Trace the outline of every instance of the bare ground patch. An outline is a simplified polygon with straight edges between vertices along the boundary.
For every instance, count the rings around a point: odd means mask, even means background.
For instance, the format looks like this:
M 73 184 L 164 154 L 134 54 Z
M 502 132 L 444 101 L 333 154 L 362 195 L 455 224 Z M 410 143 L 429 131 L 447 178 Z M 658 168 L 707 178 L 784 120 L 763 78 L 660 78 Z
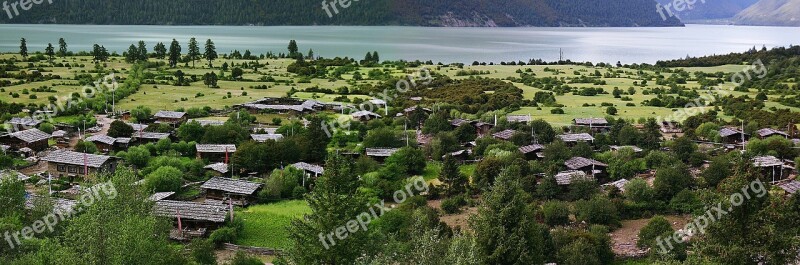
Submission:
M 622 227 L 610 233 L 611 238 L 613 243 L 612 248 L 613 252 L 618 256 L 627 257 L 636 257 L 644 255 L 647 251 L 639 249 L 636 245 L 638 241 L 638 232 L 649 222 L 650 218 L 645 219 L 629 220 L 622 221 Z M 682 228 L 691 220 L 691 216 L 677 216 L 672 215 L 664 217 L 672 224 L 673 229 L 677 230 Z

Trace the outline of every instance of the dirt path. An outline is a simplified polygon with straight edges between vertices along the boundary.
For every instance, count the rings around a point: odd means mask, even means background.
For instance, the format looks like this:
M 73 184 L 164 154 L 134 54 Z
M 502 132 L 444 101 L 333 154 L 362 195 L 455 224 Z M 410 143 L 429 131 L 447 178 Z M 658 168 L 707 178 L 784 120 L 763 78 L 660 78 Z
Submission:
M 638 257 L 646 254 L 646 251 L 637 248 L 636 245 L 638 241 L 638 232 L 649 222 L 650 218 L 646 219 L 628 220 L 622 221 L 622 227 L 614 231 L 610 234 L 613 243 L 612 250 L 617 256 L 628 257 Z M 664 216 L 672 225 L 673 229 L 677 230 L 682 228 L 690 221 L 691 217 L 689 216 Z

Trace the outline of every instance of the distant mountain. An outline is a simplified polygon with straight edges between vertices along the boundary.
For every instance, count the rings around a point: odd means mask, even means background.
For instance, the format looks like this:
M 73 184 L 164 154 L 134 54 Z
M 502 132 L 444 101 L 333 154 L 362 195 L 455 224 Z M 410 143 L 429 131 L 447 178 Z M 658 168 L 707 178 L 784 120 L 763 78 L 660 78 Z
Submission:
M 568 26 L 605 26 L 618 27 L 641 26 L 683 26 L 677 18 L 663 19 L 655 10 L 655 0 L 425 0 L 350 0 L 348 8 L 342 7 L 339 0 L 327 0 L 328 8 L 324 9 L 321 0 L 171 0 L 167 1 L 145 0 L 73 0 L 44 2 L 10 18 L 0 12 L 0 23 L 24 23 L 170 25 L 394 25 L 460 27 Z
M 674 0 L 656 0 L 663 6 L 670 5 L 670 10 L 672 11 L 683 21 L 713 20 L 728 19 L 732 18 L 743 10 L 756 3 L 759 0 L 695 0 L 694 5 L 677 5 L 677 8 Z M 679 11 L 676 9 L 682 9 Z
M 734 20 L 735 24 L 752 25 L 793 26 L 800 26 L 800 0 L 760 0 L 760 1 L 739 13 L 739 14 L 735 16 Z

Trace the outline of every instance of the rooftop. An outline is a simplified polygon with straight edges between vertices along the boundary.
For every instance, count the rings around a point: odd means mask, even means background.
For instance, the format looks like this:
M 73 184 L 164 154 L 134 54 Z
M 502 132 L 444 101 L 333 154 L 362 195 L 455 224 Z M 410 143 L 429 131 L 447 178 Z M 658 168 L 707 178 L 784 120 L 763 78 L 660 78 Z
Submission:
M 154 194 L 149 197 L 149 200 L 154 201 L 160 201 L 165 199 L 175 194 L 175 192 L 159 192 Z
M 508 122 L 528 122 L 532 121 L 532 119 L 530 115 L 507 115 L 506 117 Z
M 354 118 L 369 117 L 375 117 L 379 118 L 383 116 L 380 115 L 370 111 L 363 110 L 361 111 L 355 112 L 351 114 Z
M 94 135 L 85 139 L 87 140 L 85 141 L 94 142 L 98 142 L 103 143 L 109 145 L 113 145 L 116 141 L 116 139 L 112 137 L 105 135 Z
M 157 216 L 173 218 L 177 218 L 178 214 L 183 219 L 215 222 L 216 223 L 220 223 L 224 222 L 227 214 L 227 206 L 223 205 L 217 205 L 205 204 L 194 202 L 182 201 L 160 200 L 155 203 L 154 210 L 154 214 Z
M 545 148 L 544 147 L 544 146 L 540 144 L 533 144 L 531 145 L 523 146 L 519 148 L 519 151 L 524 154 L 527 154 L 533 152 L 539 151 Z
M 291 165 L 292 166 L 299 169 L 312 172 L 316 174 L 320 175 L 324 173 L 324 168 L 321 166 L 311 164 L 304 162 L 299 162 Z
M 201 188 L 205 189 L 218 190 L 238 194 L 251 195 L 255 193 L 263 184 L 258 183 L 234 179 L 218 177 L 214 177 L 203 184 Z
M 739 130 L 734 128 L 729 127 L 725 127 L 720 129 L 719 133 L 721 137 L 728 137 L 734 135 L 743 133 Z
M 564 164 L 570 169 L 575 170 L 576 170 L 590 166 L 594 166 L 607 167 L 608 165 L 598 161 L 592 159 L 580 157 L 574 157 L 564 162 Z
M 782 131 L 770 128 L 764 128 L 757 131 L 755 132 L 761 137 L 768 137 L 772 135 L 780 135 L 785 137 L 789 137 L 790 136 L 786 133 Z
M 754 166 L 759 167 L 768 167 L 779 166 L 783 166 L 784 164 L 781 160 L 773 156 L 758 156 L 760 157 L 755 157 L 752 159 Z
M 13 117 L 8 123 L 15 125 L 21 125 L 29 127 L 34 127 L 41 123 L 41 121 L 28 117 L 21 118 L 15 117 Z
M 211 164 L 204 167 L 204 169 L 208 169 L 216 171 L 222 174 L 228 173 L 229 171 L 228 164 L 222 163 L 213 163 L 215 164 Z
M 584 172 L 575 170 L 569 170 L 571 171 L 566 171 L 560 172 L 554 176 L 558 185 L 568 185 L 575 181 L 579 179 L 592 179 L 593 181 L 594 177 L 588 176 Z
M 782 189 L 786 191 L 787 193 L 792 194 L 796 193 L 800 188 L 800 181 L 794 180 L 790 180 L 792 181 L 784 182 L 776 185 Z
M 509 140 L 516 132 L 515 130 L 507 129 L 493 134 L 492 135 L 493 137 L 504 140 Z
M 275 141 L 279 140 L 283 138 L 283 135 L 279 134 L 252 134 L 250 135 L 253 140 L 259 142 L 265 142 L 268 140 L 275 140 Z
M 154 117 L 159 118 L 166 118 L 177 119 L 182 118 L 187 114 L 184 112 L 166 111 L 162 110 L 160 111 L 158 111 L 154 116 Z
M 594 137 L 587 133 L 580 133 L 576 134 L 566 134 L 558 135 L 557 137 L 563 141 L 566 142 L 573 142 L 584 141 L 589 142 L 594 141 Z
M 384 157 L 388 157 L 399 150 L 398 148 L 366 148 L 366 156 Z
M 102 155 L 88 154 L 66 150 L 61 149 L 61 150 L 54 151 L 49 154 L 41 160 L 49 162 L 83 166 L 85 162 L 88 167 L 98 168 L 102 166 L 107 162 L 114 159 L 114 157 Z
M 197 122 L 202 126 L 221 126 L 226 122 L 218 120 L 213 120 L 195 119 L 189 119 L 188 122 Z
M 11 133 L 11 137 L 16 138 L 28 143 L 32 143 L 49 139 L 52 136 L 37 129 L 33 128 L 34 129 L 30 129 Z
M 572 121 L 576 125 L 597 126 L 604 126 L 608 125 L 608 121 L 604 118 L 577 118 Z
M 232 153 L 236 152 L 236 146 L 232 144 L 196 144 L 196 151 L 202 153 Z
M 640 148 L 635 146 L 619 146 L 613 145 L 608 147 L 611 148 L 609 149 L 616 151 L 618 151 L 625 148 L 629 148 L 633 150 L 633 151 L 638 153 L 643 151 L 644 150 Z

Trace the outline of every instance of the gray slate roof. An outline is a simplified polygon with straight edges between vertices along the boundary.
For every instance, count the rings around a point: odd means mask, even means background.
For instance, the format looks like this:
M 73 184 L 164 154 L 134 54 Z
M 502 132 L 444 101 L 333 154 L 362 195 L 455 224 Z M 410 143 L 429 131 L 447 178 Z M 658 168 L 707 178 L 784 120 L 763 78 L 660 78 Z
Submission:
M 781 160 L 773 156 L 760 156 L 752 159 L 754 166 L 759 167 L 768 167 L 779 166 L 783 166 L 784 164 Z
M 638 153 L 643 151 L 644 150 L 640 148 L 635 146 L 619 146 L 613 145 L 608 147 L 611 148 L 609 149 L 616 151 L 618 151 L 625 148 L 629 148 L 633 150 L 633 151 Z
M 169 138 L 170 134 L 168 133 L 145 132 L 144 132 L 137 132 L 132 135 L 133 137 L 143 139 L 159 139 L 157 140 L 165 139 Z
M 575 170 L 577 170 L 586 167 L 595 165 L 593 166 L 607 167 L 608 165 L 598 161 L 592 159 L 580 157 L 574 157 L 564 162 L 564 164 L 570 169 Z
M 324 168 L 321 166 L 311 164 L 304 162 L 300 162 L 290 165 L 292 166 L 299 169 L 307 171 L 310 171 L 316 174 L 320 175 L 324 173 Z
M 728 137 L 733 135 L 742 133 L 740 130 L 729 127 L 725 127 L 721 129 L 720 129 L 719 133 L 721 137 Z
M 13 117 L 8 123 L 12 124 L 13 125 L 21 125 L 29 127 L 34 127 L 41 123 L 41 121 L 28 117 L 21 118 L 15 117 Z
M 568 185 L 575 181 L 579 179 L 594 179 L 593 177 L 589 176 L 587 176 L 585 172 L 575 170 L 571 170 L 569 171 L 564 171 L 557 174 L 555 176 L 556 181 L 558 185 Z
M 165 199 L 175 194 L 175 192 L 159 192 L 154 194 L 149 197 L 149 200 L 154 201 L 160 201 Z
M 608 121 L 604 118 L 577 118 L 572 121 L 575 125 L 596 126 L 606 126 L 608 125 Z
M 154 117 L 159 118 L 166 118 L 177 119 L 182 118 L 187 114 L 184 112 L 166 111 L 162 110 L 160 111 L 158 111 L 154 116 Z
M 353 116 L 351 117 L 357 118 L 366 117 L 370 118 L 372 117 L 381 118 L 382 116 L 373 112 L 364 110 L 356 112 L 355 112 L 351 114 Z
M 283 138 L 283 135 L 279 134 L 252 134 L 250 135 L 253 140 L 259 142 L 265 142 L 269 140 L 275 140 L 275 141 L 279 140 Z
M 544 146 L 540 144 L 533 144 L 531 145 L 523 146 L 519 148 L 519 151 L 524 154 L 527 154 L 532 152 L 536 152 L 544 149 Z
M 88 154 L 66 150 L 61 149 L 61 150 L 54 151 L 47 155 L 46 157 L 42 158 L 43 161 L 66 164 L 83 166 L 85 161 L 88 167 L 98 168 L 110 160 L 114 160 L 114 157 L 102 155 Z
M 525 123 L 533 121 L 530 115 L 507 115 L 506 117 L 508 122 L 525 122 Z
M 161 200 L 156 202 L 154 208 L 154 214 L 157 216 L 173 218 L 177 218 L 178 214 L 179 213 L 182 220 L 191 220 L 208 221 L 218 223 L 224 222 L 228 211 L 227 206 L 223 205 L 215 205 L 184 201 Z
M 49 139 L 52 136 L 37 129 L 33 128 L 34 129 L 30 129 L 11 133 L 11 137 L 19 139 L 25 142 L 30 143 L 36 142 Z
M 67 132 L 63 130 L 57 130 L 52 133 L 52 137 L 56 137 L 58 138 L 65 137 L 67 134 Z
M 92 136 L 87 138 L 86 141 L 93 142 L 98 142 L 103 143 L 108 145 L 112 145 L 116 142 L 116 138 L 111 137 L 107 135 L 94 135 Z
M 0 180 L 7 178 L 15 178 L 20 181 L 25 181 L 29 179 L 30 179 L 30 177 L 15 170 L 11 170 L 8 169 L 4 170 L 0 170 Z
M 587 133 L 581 133 L 577 134 L 566 134 L 558 135 L 557 137 L 561 139 L 562 141 L 567 142 L 573 142 L 584 141 L 588 142 L 590 141 L 594 141 L 594 137 Z
M 764 128 L 757 131 L 756 132 L 761 138 L 768 137 L 774 135 L 780 135 L 785 137 L 789 137 L 790 136 L 786 133 L 782 131 L 770 128 Z
M 366 148 L 366 156 L 384 157 L 388 157 L 399 150 L 398 148 Z
M 794 180 L 790 180 L 792 181 L 785 182 L 778 184 L 778 188 L 779 187 L 787 192 L 787 193 L 792 194 L 796 193 L 800 188 L 800 181 Z
M 189 119 L 188 122 L 197 122 L 202 126 L 221 126 L 226 122 L 218 120 L 213 120 L 195 119 Z
M 621 179 L 613 182 L 609 183 L 607 183 L 600 186 L 605 187 L 614 186 L 622 192 L 626 191 L 625 190 L 625 185 L 630 182 L 626 179 Z
M 204 153 L 226 153 L 224 152 L 232 153 L 236 152 L 236 146 L 232 144 L 197 144 L 196 147 L 197 152 Z
M 204 169 L 210 169 L 218 172 L 224 174 L 228 172 L 229 172 L 228 165 L 229 164 L 221 163 L 213 163 L 215 164 L 211 164 L 204 167 Z
M 517 132 L 514 130 L 509 129 L 505 130 L 492 134 L 493 137 L 504 140 L 508 140 Z
M 250 195 L 254 194 L 263 184 L 258 183 L 234 179 L 218 177 L 214 177 L 203 184 L 200 188 L 206 189 L 219 190 L 231 193 L 239 194 Z

